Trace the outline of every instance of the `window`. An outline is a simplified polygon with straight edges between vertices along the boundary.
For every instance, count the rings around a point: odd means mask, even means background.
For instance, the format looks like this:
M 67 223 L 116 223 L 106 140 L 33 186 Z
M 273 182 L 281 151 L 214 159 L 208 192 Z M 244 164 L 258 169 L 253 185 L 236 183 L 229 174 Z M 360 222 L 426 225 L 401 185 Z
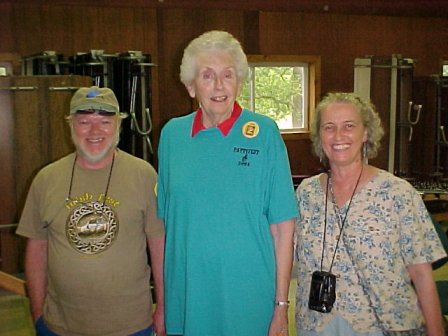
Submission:
M 248 59 L 250 72 L 248 80 L 244 85 L 238 102 L 244 107 L 270 117 L 276 121 L 282 133 L 303 133 L 309 131 L 310 111 L 314 110 L 315 104 L 315 98 L 319 91 L 315 84 L 320 76 L 320 58 L 316 56 L 271 56 L 249 55 Z
M 442 65 L 442 76 L 444 77 L 448 77 L 448 61 L 444 61 L 444 63 Z

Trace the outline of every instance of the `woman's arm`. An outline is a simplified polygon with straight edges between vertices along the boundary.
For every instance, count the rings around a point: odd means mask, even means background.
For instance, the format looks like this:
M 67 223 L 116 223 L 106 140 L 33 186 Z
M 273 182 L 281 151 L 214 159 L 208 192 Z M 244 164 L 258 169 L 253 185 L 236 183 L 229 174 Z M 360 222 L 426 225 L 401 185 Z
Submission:
M 288 298 L 292 264 L 293 262 L 293 237 L 295 225 L 294 218 L 280 223 L 271 225 L 270 227 L 274 242 L 276 265 L 276 292 L 275 301 L 288 302 Z M 269 334 L 269 336 L 288 335 L 288 304 L 284 305 L 275 305 L 274 314 L 271 323 Z
M 435 283 L 432 276 L 432 268 L 430 263 L 425 263 L 421 264 L 409 265 L 407 268 L 417 293 L 418 298 L 421 306 L 426 323 L 427 333 L 428 336 L 444 336 L 444 329 L 442 321 L 442 314 L 438 295 Z

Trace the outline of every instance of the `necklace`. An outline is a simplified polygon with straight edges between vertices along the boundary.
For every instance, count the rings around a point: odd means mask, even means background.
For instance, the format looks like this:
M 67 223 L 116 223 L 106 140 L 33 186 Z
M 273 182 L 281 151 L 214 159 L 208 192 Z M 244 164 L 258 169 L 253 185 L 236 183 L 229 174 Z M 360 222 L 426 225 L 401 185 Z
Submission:
M 355 186 L 353 191 L 346 211 L 343 218 L 339 207 L 337 204 L 336 198 L 334 194 L 332 181 L 331 174 L 329 177 L 329 185 L 330 191 L 332 198 L 333 207 L 338 219 L 338 223 L 341 230 L 342 231 L 347 215 L 351 205 L 352 200 L 358 186 L 363 170 L 363 166 L 361 166 L 361 171 L 359 175 Z
M 65 201 L 66 203 L 70 201 L 71 201 L 71 193 L 73 184 L 75 168 L 76 166 L 77 157 L 78 157 L 76 153 L 75 156 L 72 167 L 70 182 L 69 187 L 68 195 Z M 104 194 L 104 198 L 102 206 L 104 207 L 107 197 L 109 187 L 111 179 L 112 171 L 114 166 L 115 156 L 115 151 L 112 158 L 112 160 L 111 165 L 107 182 L 106 189 Z
M 338 209 L 337 206 L 335 197 L 333 191 L 332 185 L 331 172 L 327 177 L 326 195 L 325 208 L 325 219 L 323 240 L 323 244 L 321 260 L 321 271 L 322 271 L 324 255 L 326 237 L 327 221 L 327 216 L 328 192 L 329 188 L 332 198 L 333 206 L 335 210 L 338 221 L 340 228 L 340 232 L 333 255 L 329 270 L 330 274 L 333 265 L 342 233 L 347 217 L 351 204 L 357 188 L 359 184 L 363 171 L 363 165 L 361 171 L 359 175 L 355 186 L 353 191 L 346 211 L 343 220 L 341 216 L 340 211 L 336 211 Z

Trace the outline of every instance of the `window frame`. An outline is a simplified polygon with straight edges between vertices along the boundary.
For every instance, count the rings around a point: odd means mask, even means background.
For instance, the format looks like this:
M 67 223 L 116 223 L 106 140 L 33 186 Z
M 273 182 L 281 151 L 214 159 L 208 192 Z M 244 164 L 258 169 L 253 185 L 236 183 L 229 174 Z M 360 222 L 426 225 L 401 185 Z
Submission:
M 284 66 L 291 66 L 291 64 L 304 64 L 308 65 L 308 80 L 306 92 L 308 100 L 304 113 L 306 113 L 305 119 L 307 124 L 304 130 L 280 130 L 284 139 L 301 139 L 309 137 L 310 129 L 310 125 L 317 102 L 320 96 L 321 70 L 321 57 L 314 55 L 262 55 L 250 54 L 246 56 L 250 67 L 256 66 L 257 63 L 261 65 L 267 64 L 276 66 L 277 63 L 279 67 Z

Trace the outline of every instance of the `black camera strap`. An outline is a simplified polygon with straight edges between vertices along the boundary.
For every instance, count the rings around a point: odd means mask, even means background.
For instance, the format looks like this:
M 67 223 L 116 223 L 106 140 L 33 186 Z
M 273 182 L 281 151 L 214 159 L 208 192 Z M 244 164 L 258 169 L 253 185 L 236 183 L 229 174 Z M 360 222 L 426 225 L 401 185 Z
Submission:
M 367 281 L 363 276 L 361 270 L 358 268 L 354 259 L 354 253 L 350 245 L 346 243 L 343 238 L 343 243 L 346 247 L 347 253 L 353 266 L 354 270 L 362 289 L 364 294 L 369 302 L 369 305 L 373 312 L 377 325 L 383 333 L 385 335 L 387 335 L 387 331 L 383 325 L 379 316 L 378 310 L 377 306 L 373 304 L 373 301 L 371 296 L 369 293 Z
M 340 231 L 339 235 L 337 239 L 336 245 L 328 272 L 331 273 L 332 268 L 336 254 L 338 250 L 339 244 L 347 217 L 349 211 L 352 203 L 352 201 L 358 186 L 363 172 L 363 164 L 361 167 L 361 171 L 359 175 L 355 186 L 351 195 L 349 203 L 343 219 L 341 219 L 340 212 L 338 207 L 336 203 L 336 198 L 335 198 L 332 186 L 331 171 L 327 174 L 326 194 L 325 205 L 325 217 L 324 228 L 323 243 L 321 261 L 321 272 L 323 269 L 323 263 L 326 239 L 327 221 L 328 194 L 329 189 L 332 197 L 332 201 L 337 219 L 339 221 Z

